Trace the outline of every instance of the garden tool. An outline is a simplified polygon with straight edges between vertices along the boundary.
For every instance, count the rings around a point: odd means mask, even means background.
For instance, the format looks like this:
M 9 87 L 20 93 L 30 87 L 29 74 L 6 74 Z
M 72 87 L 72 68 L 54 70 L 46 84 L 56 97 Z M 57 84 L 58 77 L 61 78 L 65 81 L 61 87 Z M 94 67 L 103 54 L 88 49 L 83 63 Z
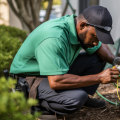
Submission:
M 120 57 L 116 57 L 113 62 L 114 66 L 112 67 L 115 68 L 116 67 L 120 72 Z
M 112 67 L 115 68 L 116 67 L 119 71 L 120 73 L 120 57 L 116 57 L 113 62 L 114 66 Z M 117 87 L 117 95 L 119 100 L 120 100 L 119 89 L 120 88 L 119 84 L 120 78 L 119 79 L 117 80 L 117 84 L 114 85 Z M 119 76 L 120 77 L 120 74 Z

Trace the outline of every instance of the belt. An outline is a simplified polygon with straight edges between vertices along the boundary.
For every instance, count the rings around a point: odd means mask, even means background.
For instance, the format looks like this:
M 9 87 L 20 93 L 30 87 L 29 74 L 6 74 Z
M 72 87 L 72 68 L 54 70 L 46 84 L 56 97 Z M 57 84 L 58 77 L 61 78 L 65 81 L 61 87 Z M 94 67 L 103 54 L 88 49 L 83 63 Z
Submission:
M 20 77 L 25 78 L 26 82 L 28 83 L 29 91 L 29 98 L 31 98 L 36 99 L 37 93 L 37 89 L 39 85 L 43 78 L 45 78 L 45 76 L 27 76 L 23 74 L 10 74 L 9 76 L 15 79 L 19 80 Z
M 30 91 L 29 92 L 29 98 L 31 98 L 36 99 L 37 93 L 37 89 L 40 83 L 43 79 L 44 78 L 36 77 L 26 77 L 26 80 L 29 86 Z

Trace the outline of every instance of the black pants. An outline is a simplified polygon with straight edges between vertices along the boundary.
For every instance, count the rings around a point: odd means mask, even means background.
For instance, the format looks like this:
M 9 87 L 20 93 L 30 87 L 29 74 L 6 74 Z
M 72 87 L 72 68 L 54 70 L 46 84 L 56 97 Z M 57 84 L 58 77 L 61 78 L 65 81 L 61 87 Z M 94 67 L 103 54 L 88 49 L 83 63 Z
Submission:
M 40 84 L 38 88 L 38 98 L 41 102 L 41 106 L 43 107 L 50 112 L 54 112 L 57 114 L 63 115 L 71 113 L 79 109 L 84 105 L 88 98 L 88 94 L 93 95 L 95 92 L 98 86 L 98 84 L 92 86 L 77 88 L 78 89 L 64 90 L 58 90 L 56 91 L 50 88 L 49 83 L 47 78 L 44 78 Z M 98 73 L 102 71 L 105 65 L 105 61 L 104 63 L 96 54 L 90 55 L 89 55 L 85 53 L 81 53 L 83 54 L 79 54 L 79 55 L 71 66 L 69 72 L 68 70 L 68 74 L 73 74 L 82 76 L 87 75 L 94 74 Z

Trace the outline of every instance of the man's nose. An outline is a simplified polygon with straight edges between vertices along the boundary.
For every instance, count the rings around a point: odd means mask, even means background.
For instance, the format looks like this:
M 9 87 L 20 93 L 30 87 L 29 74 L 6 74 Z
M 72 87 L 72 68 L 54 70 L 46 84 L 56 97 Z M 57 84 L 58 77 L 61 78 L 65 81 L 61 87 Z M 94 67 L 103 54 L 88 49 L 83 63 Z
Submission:
M 98 45 L 98 42 L 93 42 L 93 45 L 96 46 Z

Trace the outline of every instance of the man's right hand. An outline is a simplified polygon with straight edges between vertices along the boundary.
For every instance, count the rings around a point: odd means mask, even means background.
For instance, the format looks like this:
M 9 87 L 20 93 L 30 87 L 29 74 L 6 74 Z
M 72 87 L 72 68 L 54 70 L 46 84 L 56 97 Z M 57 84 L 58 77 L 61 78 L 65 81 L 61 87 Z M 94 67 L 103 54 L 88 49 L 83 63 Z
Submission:
M 119 74 L 120 74 L 117 68 L 109 68 L 105 70 L 98 74 L 100 78 L 100 82 L 104 84 L 111 83 L 113 83 L 117 81 L 118 78 L 119 80 Z
M 72 89 L 76 88 L 85 87 L 101 83 L 105 84 L 109 83 L 116 82 L 119 77 L 119 70 L 118 72 L 117 68 L 111 68 L 107 69 L 101 72 L 101 73 L 90 75 L 82 76 L 70 74 L 56 75 L 54 75 L 48 76 L 49 83 L 51 88 L 55 90 Z

